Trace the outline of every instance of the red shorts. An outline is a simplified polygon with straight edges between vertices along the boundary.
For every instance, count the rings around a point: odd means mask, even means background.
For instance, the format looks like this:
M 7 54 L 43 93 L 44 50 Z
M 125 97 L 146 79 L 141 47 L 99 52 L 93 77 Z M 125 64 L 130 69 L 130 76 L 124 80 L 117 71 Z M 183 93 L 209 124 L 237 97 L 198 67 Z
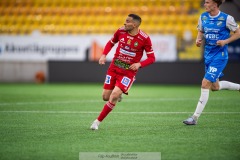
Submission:
M 135 75 L 137 74 L 126 70 L 125 71 L 122 69 L 115 67 L 113 68 L 109 68 L 109 70 L 107 72 L 106 77 L 103 88 L 109 90 L 113 90 L 115 86 L 119 87 L 123 92 L 124 94 L 128 94 L 128 92 L 132 85 L 135 80 Z

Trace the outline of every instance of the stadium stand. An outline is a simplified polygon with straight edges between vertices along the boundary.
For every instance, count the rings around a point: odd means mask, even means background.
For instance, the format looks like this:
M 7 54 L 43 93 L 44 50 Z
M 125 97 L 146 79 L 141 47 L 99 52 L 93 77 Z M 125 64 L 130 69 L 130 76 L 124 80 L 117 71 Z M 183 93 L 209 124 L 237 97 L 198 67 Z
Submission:
M 170 30 L 176 26 L 181 28 L 177 31 L 182 32 L 184 19 L 189 19 L 188 23 L 196 24 L 196 19 L 192 20 L 191 19 L 192 14 L 188 14 L 193 10 L 197 10 L 200 6 L 200 0 L 122 0 L 44 0 L 0 0 L 0 15 L 1 27 L 0 34 L 29 34 L 35 29 L 39 30 L 43 33 L 58 34 L 70 34 L 112 33 L 115 27 L 123 26 L 125 16 L 130 13 L 136 13 L 142 16 L 144 22 L 142 27 L 146 32 L 155 33 L 163 33 L 174 32 Z M 163 24 L 168 26 L 164 28 Z M 179 15 L 182 18 L 178 18 Z M 60 29 L 65 28 L 67 29 Z
M 196 27 L 202 0 L 0 0 L 0 34 L 19 35 L 23 35 L 30 34 L 35 31 L 39 31 L 43 34 L 69 34 L 73 35 L 78 34 L 111 34 L 119 27 L 123 25 L 125 16 L 130 13 L 135 13 L 141 15 L 144 23 L 142 24 L 141 28 L 149 34 L 173 34 L 177 35 L 178 44 L 177 48 L 180 53 L 180 58 L 187 59 L 199 59 L 199 55 L 188 55 L 188 53 L 184 53 L 185 47 L 189 45 L 187 41 L 191 41 L 191 39 L 195 39 L 197 32 Z M 194 48 L 192 44 L 190 44 L 190 48 Z

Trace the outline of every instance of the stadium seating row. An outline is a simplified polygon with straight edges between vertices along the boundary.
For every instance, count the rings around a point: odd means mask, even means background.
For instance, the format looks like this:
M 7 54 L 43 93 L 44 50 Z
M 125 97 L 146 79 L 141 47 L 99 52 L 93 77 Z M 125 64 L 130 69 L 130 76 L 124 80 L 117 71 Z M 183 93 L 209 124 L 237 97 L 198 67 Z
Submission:
M 40 31 L 41 33 L 50 34 L 112 34 L 119 26 L 99 26 L 93 25 L 95 26 L 81 25 L 75 25 L 71 24 L 67 25 L 56 25 L 52 24 L 42 25 L 41 26 L 32 24 L 31 25 L 21 24 L 16 24 L 14 25 L 1 25 L 0 32 L 0 34 L 15 34 L 17 35 L 30 34 L 35 31 Z M 195 37 L 197 32 L 195 27 L 187 26 L 183 28 L 176 26 L 174 28 L 166 26 L 158 26 L 154 25 L 154 28 L 151 24 L 147 26 L 142 26 L 141 29 L 148 33 L 155 34 L 173 34 L 177 35 L 179 39 L 183 37 L 185 32 L 190 32 L 192 38 Z
M 91 7 L 96 6 L 118 6 L 116 7 L 125 6 L 123 7 L 130 6 L 140 6 L 142 5 L 151 7 L 154 6 L 163 6 L 167 7 L 172 6 L 186 6 L 190 7 L 199 8 L 201 0 L 1 0 L 0 2 L 0 6 L 15 6 L 13 7 L 20 6 L 35 6 L 40 7 L 49 6 L 53 7 L 57 6 L 61 6 L 65 7 L 72 6 L 76 7 L 89 6 Z
M 202 0 L 0 0 L 0 34 L 30 34 L 37 31 L 46 34 L 111 34 L 119 27 L 123 25 L 127 14 L 134 13 L 141 15 L 143 22 L 140 28 L 149 34 L 173 34 L 177 35 L 178 44 L 178 48 L 180 48 L 182 44 L 182 40 L 187 38 L 188 41 L 190 34 L 190 39 L 196 37 L 197 32 L 196 27 L 199 14 L 195 14 L 200 8 Z M 181 54 L 184 59 L 187 54 Z
M 47 26 L 51 26 L 52 30 L 59 28 L 66 28 L 64 32 L 59 32 L 62 33 L 86 34 L 87 33 L 104 33 L 106 30 L 106 33 L 112 33 L 116 29 L 120 27 L 124 24 L 125 16 L 114 16 L 114 20 L 112 16 L 98 16 L 97 20 L 96 17 L 92 16 L 84 17 L 86 16 L 44 16 L 38 15 L 34 16 L 28 15 L 30 16 L 25 16 L 0 16 L 1 29 L 1 33 L 5 32 L 9 34 L 14 34 L 31 33 L 31 31 L 37 29 L 41 31 L 46 31 L 43 33 L 54 33 L 50 30 L 43 29 L 45 28 L 50 28 Z M 143 23 L 141 26 L 142 29 L 149 33 L 177 33 L 180 37 L 186 29 L 193 31 L 196 30 L 197 21 L 198 17 L 192 16 L 187 20 L 184 17 L 172 15 L 173 16 L 163 17 L 153 16 L 149 17 L 147 16 L 143 16 Z M 21 28 L 26 31 L 19 32 Z M 9 28 L 8 31 L 2 29 L 5 28 Z M 10 28 L 17 28 L 17 30 L 13 29 L 10 30 Z M 80 28 L 78 29 L 72 29 L 74 28 Z M 28 28 L 27 30 L 23 28 Z M 69 32 L 66 31 L 69 30 Z
M 97 7 L 99 6 L 91 7 L 87 6 L 77 7 L 49 7 L 51 6 L 43 7 L 36 7 L 26 6 L 24 7 L 20 6 L 16 7 L 8 6 L 9 7 L 0 6 L 0 14 L 3 15 L 30 15 L 28 14 L 35 15 L 65 15 L 97 15 L 114 14 L 112 15 L 120 14 L 120 15 L 132 12 L 141 15 L 152 15 L 156 14 L 161 15 L 166 15 L 173 14 L 177 15 L 182 14 L 187 15 L 190 11 L 194 10 L 184 6 L 179 7 L 173 6 L 168 7 L 156 6 L 150 7 L 144 6 L 134 7 L 136 6 L 124 7 L 115 7 L 111 6 L 101 7 L 103 6 Z
M 123 25 L 124 22 L 127 15 L 118 15 L 114 16 L 108 15 L 102 16 L 104 15 L 94 16 L 90 15 L 86 17 L 87 16 L 79 15 L 70 15 L 72 16 L 64 15 L 65 16 L 57 15 L 44 16 L 40 15 L 29 15 L 27 16 L 23 15 L 15 16 L 17 15 L 14 15 L 10 16 L 0 16 L 0 20 L 1 24 L 37 24 L 42 25 L 47 24 L 51 24 L 60 25 L 58 24 L 66 25 L 70 24 L 93 25 Z M 157 25 L 155 26 L 170 25 L 174 26 L 191 25 L 196 26 L 198 19 L 198 15 L 196 16 L 188 16 L 186 20 L 186 16 L 168 15 L 170 16 L 160 16 L 154 15 L 152 16 L 142 16 L 143 24 L 141 25 Z
M 166 25 L 166 31 L 170 28 L 183 28 L 182 25 L 196 25 L 196 18 L 190 14 L 190 8 L 199 8 L 200 4 L 200 0 L 123 0 L 49 0 L 0 0 L 0 21 L 2 26 L 1 33 L 5 33 L 3 28 L 16 28 L 15 26 L 21 27 L 17 29 L 19 30 L 25 26 L 30 29 L 34 29 L 35 28 L 41 30 L 47 26 L 55 26 L 53 28 L 61 28 L 64 24 L 65 27 L 82 25 L 82 28 L 107 28 L 107 26 L 116 26 L 118 27 L 122 25 L 127 14 L 132 13 L 138 13 L 143 19 L 144 24 L 154 28 L 150 29 L 154 33 L 158 32 L 157 25 L 164 29 L 162 25 Z M 18 34 L 14 29 L 10 30 L 6 33 Z M 97 33 L 99 29 L 96 30 L 92 29 L 93 33 Z M 70 27 L 69 30 L 73 30 Z M 27 32 L 31 33 L 31 30 Z M 80 34 L 85 32 L 79 32 Z M 146 26 L 145 28 L 150 28 Z

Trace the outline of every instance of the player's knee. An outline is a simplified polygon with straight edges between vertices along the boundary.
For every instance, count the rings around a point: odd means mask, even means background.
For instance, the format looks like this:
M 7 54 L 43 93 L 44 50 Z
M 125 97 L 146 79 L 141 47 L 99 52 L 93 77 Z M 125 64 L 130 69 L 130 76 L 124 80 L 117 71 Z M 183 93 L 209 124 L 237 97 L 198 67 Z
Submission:
M 108 101 L 109 100 L 109 96 L 103 95 L 102 96 L 103 101 Z
M 116 92 L 112 92 L 111 97 L 112 102 L 113 101 L 117 101 L 120 95 L 118 95 L 120 94 Z
M 206 89 L 212 90 L 212 91 L 216 89 L 215 87 L 216 87 L 213 83 L 206 79 L 203 79 L 202 83 L 201 88 Z
M 211 89 L 213 91 L 218 91 L 219 90 L 219 86 L 212 86 Z
M 214 91 L 219 91 L 220 90 L 220 86 L 218 81 L 212 84 L 214 85 L 211 86 L 211 90 Z

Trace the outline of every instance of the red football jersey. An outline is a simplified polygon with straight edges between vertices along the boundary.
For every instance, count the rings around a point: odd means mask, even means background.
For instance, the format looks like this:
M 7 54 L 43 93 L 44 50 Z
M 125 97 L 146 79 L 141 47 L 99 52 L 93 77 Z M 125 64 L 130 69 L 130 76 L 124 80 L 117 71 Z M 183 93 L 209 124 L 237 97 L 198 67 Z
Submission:
M 148 54 L 154 53 L 153 49 L 152 48 L 152 44 L 149 36 L 141 30 L 139 28 L 139 30 L 138 34 L 134 36 L 130 35 L 127 31 L 125 31 L 124 27 L 121 28 L 119 28 L 114 34 L 111 40 L 111 42 L 115 44 L 116 43 L 118 42 L 118 46 L 115 54 L 113 60 L 117 59 L 124 62 L 128 64 L 131 64 L 140 62 L 141 59 L 145 50 L 147 55 Z
M 137 70 L 130 70 L 129 68 L 131 64 L 136 63 L 141 63 L 141 67 L 144 67 L 154 62 L 155 60 L 154 52 L 152 48 L 152 44 L 149 36 L 141 30 L 139 28 L 138 34 L 134 36 L 130 35 L 123 27 L 121 28 L 120 28 L 116 31 L 111 39 L 106 45 L 104 49 L 103 54 L 107 55 L 111 49 L 114 45 L 114 44 L 118 43 L 118 45 L 115 52 L 114 57 L 111 63 L 106 76 L 106 80 L 104 84 L 104 89 L 108 89 L 111 90 L 116 86 L 117 86 L 122 89 L 123 92 L 127 94 L 128 89 L 130 88 L 132 83 L 134 82 L 136 73 L 137 73 Z M 140 61 L 142 58 L 144 51 L 145 51 L 147 55 L 147 59 L 146 59 L 141 62 Z

